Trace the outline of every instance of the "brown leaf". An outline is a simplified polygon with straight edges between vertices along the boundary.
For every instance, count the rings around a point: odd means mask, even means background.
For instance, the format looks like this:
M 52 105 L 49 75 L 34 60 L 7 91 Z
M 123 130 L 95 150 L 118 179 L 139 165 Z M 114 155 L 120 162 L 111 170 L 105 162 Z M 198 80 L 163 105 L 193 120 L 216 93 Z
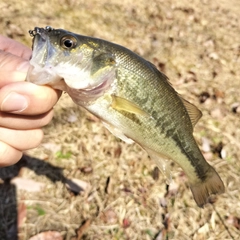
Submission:
M 77 238 L 74 239 L 78 240 L 81 240 L 84 233 L 90 226 L 91 224 L 91 220 L 89 219 L 87 220 L 78 228 L 77 233 Z
M 80 170 L 82 172 L 86 174 L 89 174 L 93 172 L 93 168 L 90 166 L 83 166 L 85 167 L 81 167 Z
M 85 191 L 90 188 L 90 184 L 86 182 L 79 179 L 78 179 L 72 178 L 74 179 L 67 179 L 66 182 L 66 187 L 73 192 L 78 194 L 79 193 L 83 191 Z
M 220 59 L 219 58 L 219 55 L 215 52 L 213 52 L 209 54 L 209 58 L 216 60 Z
M 210 146 L 211 142 L 210 139 L 206 138 L 207 137 L 202 137 L 202 151 L 206 153 L 206 152 L 210 152 L 211 150 L 211 144 Z
M 152 177 L 156 182 L 159 178 L 159 174 L 160 172 L 158 167 L 155 167 L 152 172 Z
M 228 217 L 227 220 L 228 224 L 231 224 L 232 225 L 239 230 L 240 230 L 240 218 L 239 218 L 235 216 L 232 216 L 232 215 Z
M 43 232 L 36 235 L 30 238 L 29 240 L 63 240 L 63 238 L 59 232 L 55 231 L 45 231 L 47 232 Z
M 232 112 L 235 113 L 240 113 L 240 103 L 236 102 L 237 103 L 232 104 L 231 108 L 232 106 Z
M 164 197 L 159 199 L 159 203 L 162 208 L 167 208 L 167 203 L 168 205 L 166 198 Z
M 184 79 L 185 84 L 186 83 L 191 82 L 197 82 L 197 78 L 196 73 L 192 71 L 188 71 Z
M 222 158 L 221 153 L 223 149 L 224 146 L 222 142 L 220 142 L 215 146 L 213 146 L 213 151 L 212 149 L 213 153 L 218 154 L 218 156 Z
M 39 182 L 29 179 L 18 177 L 16 177 L 11 180 L 11 183 L 15 185 L 18 189 L 23 190 L 30 192 L 38 192 L 42 190 L 43 187 L 44 189 L 45 184 L 40 182 Z
M 44 143 L 40 144 L 46 149 L 49 150 L 54 153 L 59 152 L 57 151 L 61 151 L 61 146 L 62 145 L 53 143 L 49 142 L 46 142 L 48 143 Z
M 215 108 L 210 112 L 212 113 L 210 113 L 212 117 L 217 119 L 221 119 L 225 116 L 224 115 L 221 109 L 219 108 Z
M 108 210 L 103 211 L 100 216 L 101 220 L 102 219 L 104 223 L 109 224 L 113 224 L 117 222 L 117 215 L 114 210 L 110 209 L 106 209 Z
M 177 183 L 178 182 L 172 181 L 169 186 L 168 191 L 168 196 L 176 196 L 178 192 L 179 186 Z
M 213 89 L 214 93 L 213 97 L 216 99 L 220 98 L 224 98 L 225 96 L 225 95 L 224 91 L 222 91 L 218 89 L 215 88 Z
M 202 92 L 199 96 L 199 99 L 200 103 L 204 103 L 209 97 L 210 99 L 210 94 L 207 92 L 206 91 Z
M 163 230 L 159 232 L 155 239 L 156 240 L 163 240 L 167 239 L 167 232 L 164 228 Z
M 125 218 L 123 220 L 123 228 L 128 228 L 129 227 L 131 223 L 129 219 Z
M 114 157 L 119 158 L 122 152 L 122 149 L 120 145 L 118 145 L 118 147 L 114 149 Z

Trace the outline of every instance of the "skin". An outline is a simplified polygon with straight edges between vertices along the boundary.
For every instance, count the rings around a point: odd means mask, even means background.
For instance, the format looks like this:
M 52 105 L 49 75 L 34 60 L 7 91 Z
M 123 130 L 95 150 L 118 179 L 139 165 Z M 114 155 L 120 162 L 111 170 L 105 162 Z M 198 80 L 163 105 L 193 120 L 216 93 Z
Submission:
M 23 151 L 33 148 L 39 145 L 43 137 L 43 131 L 40 129 L 51 121 L 53 114 L 53 108 L 62 93 L 46 86 L 39 86 L 25 81 L 29 65 L 29 59 L 32 53 L 31 49 L 13 40 L 0 35 L 0 167 L 8 166 L 16 163 L 22 157 Z

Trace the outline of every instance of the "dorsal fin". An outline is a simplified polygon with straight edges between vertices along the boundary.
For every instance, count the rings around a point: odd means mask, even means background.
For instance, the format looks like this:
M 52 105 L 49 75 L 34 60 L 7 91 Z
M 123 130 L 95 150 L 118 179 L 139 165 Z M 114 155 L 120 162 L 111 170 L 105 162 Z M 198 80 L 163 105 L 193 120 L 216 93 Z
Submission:
M 194 105 L 189 102 L 180 96 L 179 96 L 183 103 L 189 115 L 191 122 L 193 126 L 193 128 L 201 117 L 202 116 L 202 112 Z
M 194 127 L 200 118 L 201 118 L 202 114 L 200 110 L 197 107 L 186 100 L 178 94 L 178 95 L 182 101 L 188 113 L 193 127 Z M 148 62 L 149 65 L 156 74 L 158 74 L 159 78 L 163 81 L 164 81 L 172 87 L 171 83 L 169 81 L 168 77 L 156 68 L 156 66 L 150 62 Z

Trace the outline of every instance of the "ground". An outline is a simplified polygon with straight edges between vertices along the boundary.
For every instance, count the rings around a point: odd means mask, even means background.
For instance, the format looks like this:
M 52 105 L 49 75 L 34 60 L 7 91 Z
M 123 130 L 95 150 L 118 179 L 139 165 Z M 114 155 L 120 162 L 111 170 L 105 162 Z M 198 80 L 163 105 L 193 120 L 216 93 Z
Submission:
M 156 170 L 154 162 L 150 160 L 145 152 L 136 144 L 128 145 L 117 139 L 104 129 L 100 121 L 76 105 L 64 94 L 56 106 L 54 119 L 44 130 L 45 136 L 42 144 L 37 148 L 27 152 L 21 161 L 16 166 L 0 169 L 0 239 L 16 239 L 25 240 L 41 232 L 50 230 L 59 232 L 64 239 L 144 239 L 148 240 L 177 239 L 240 239 L 240 194 L 239 190 L 240 174 L 240 94 L 240 22 L 239 18 L 240 4 L 238 0 L 227 1 L 185 0 L 132 1 L 128 0 L 91 0 L 87 1 L 65 0 L 34 1 L 20 0 L 3 0 L 0 4 L 1 13 L 0 20 L 1 34 L 8 36 L 31 47 L 31 38 L 27 32 L 36 26 L 43 27 L 49 25 L 55 28 L 61 28 L 81 34 L 105 39 L 123 45 L 152 62 L 169 77 L 174 88 L 189 101 L 193 103 L 203 112 L 203 116 L 195 127 L 194 135 L 206 159 L 218 172 L 226 186 L 226 193 L 212 199 L 212 203 L 201 209 L 196 206 L 188 186 L 186 177 L 180 168 L 173 164 L 173 180 L 170 186 L 166 185 L 164 177 Z M 83 190 L 77 195 L 78 189 L 71 191 L 67 185 L 73 190 L 74 180 Z M 25 180 L 24 184 L 19 184 L 19 180 Z M 23 188 L 28 183 L 31 187 Z M 42 186 L 42 190 L 35 189 Z

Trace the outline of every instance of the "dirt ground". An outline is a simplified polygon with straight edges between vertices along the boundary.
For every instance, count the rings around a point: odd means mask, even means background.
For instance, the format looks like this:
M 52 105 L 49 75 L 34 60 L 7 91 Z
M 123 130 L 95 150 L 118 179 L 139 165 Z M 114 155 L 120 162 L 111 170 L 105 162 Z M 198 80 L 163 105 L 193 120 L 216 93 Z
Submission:
M 240 22 L 239 18 L 240 4 L 239 0 L 221 0 L 217 1 L 205 0 L 158 0 L 153 1 L 107 0 L 51 0 L 47 1 L 1 0 L 0 33 L 17 40 L 31 47 L 31 38 L 27 32 L 36 26 L 43 27 L 49 25 L 55 28 L 61 28 L 81 34 L 101 38 L 118 43 L 136 52 L 153 63 L 169 77 L 174 88 L 188 100 L 196 105 L 204 114 L 195 128 L 194 134 L 208 162 L 215 167 L 223 180 L 226 188 L 226 193 L 218 197 L 203 209 L 198 208 L 193 199 L 185 177 L 181 169 L 173 164 L 173 181 L 168 188 L 163 177 L 156 169 L 154 163 L 137 144 L 127 145 L 110 134 L 102 125 L 100 121 L 76 105 L 64 94 L 56 106 L 54 119 L 44 130 L 45 135 L 43 143 L 37 148 L 27 152 L 25 157 L 15 166 L 0 169 L 0 239 L 27 239 L 41 232 L 50 230 L 59 232 L 64 239 L 106 240 L 111 239 L 139 239 L 154 240 L 173 239 L 222 240 L 240 238 L 240 193 L 239 189 L 240 175 L 240 54 Z M 13 180 L 17 177 L 36 187 L 43 186 L 41 191 L 30 188 L 21 189 L 21 184 L 16 185 Z M 68 189 L 67 185 L 74 187 L 74 181 L 82 188 L 79 195 Z

